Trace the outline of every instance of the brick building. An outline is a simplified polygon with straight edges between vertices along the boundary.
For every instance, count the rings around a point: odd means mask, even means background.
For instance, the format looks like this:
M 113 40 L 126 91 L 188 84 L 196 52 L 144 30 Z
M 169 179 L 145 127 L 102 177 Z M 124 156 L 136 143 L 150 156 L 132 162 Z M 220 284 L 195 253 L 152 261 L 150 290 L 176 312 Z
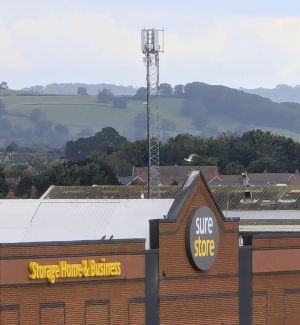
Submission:
M 56 201 L 46 200 L 27 201 L 19 216 L 9 218 L 9 211 L 19 203 L 13 201 L 7 211 L 0 209 L 0 324 L 19 324 L 152 324 L 243 324 L 297 324 L 300 316 L 300 235 L 296 230 L 300 218 L 277 221 L 271 218 L 265 220 L 249 219 L 243 221 L 221 211 L 203 177 L 197 172 L 193 172 L 187 182 L 174 200 L 89 200 Z

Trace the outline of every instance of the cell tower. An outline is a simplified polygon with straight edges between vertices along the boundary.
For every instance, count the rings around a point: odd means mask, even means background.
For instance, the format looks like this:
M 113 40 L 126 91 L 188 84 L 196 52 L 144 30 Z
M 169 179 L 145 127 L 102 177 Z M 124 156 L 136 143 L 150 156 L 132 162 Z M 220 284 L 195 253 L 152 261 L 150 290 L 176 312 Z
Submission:
M 148 157 L 148 198 L 160 198 L 159 167 L 159 125 L 158 104 L 157 97 L 159 93 L 159 53 L 164 51 L 164 30 L 158 30 L 153 28 L 151 29 L 142 29 L 141 34 L 141 41 L 142 51 L 145 56 L 144 60 L 146 67 L 147 97 L 146 101 L 147 119 Z

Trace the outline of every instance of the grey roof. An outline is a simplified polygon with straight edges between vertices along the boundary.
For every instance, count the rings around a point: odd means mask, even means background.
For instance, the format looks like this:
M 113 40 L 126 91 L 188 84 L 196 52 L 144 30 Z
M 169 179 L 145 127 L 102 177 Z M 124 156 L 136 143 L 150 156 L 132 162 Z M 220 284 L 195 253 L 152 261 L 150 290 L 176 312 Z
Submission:
M 255 186 L 246 186 L 238 185 L 226 186 L 210 185 L 210 189 L 216 201 L 222 210 L 300 210 L 300 185 L 288 186 L 277 186 L 273 185 Z M 137 199 L 147 195 L 147 186 L 130 186 L 101 185 L 97 186 L 51 186 L 42 198 L 49 199 Z M 181 186 L 165 186 L 161 188 L 161 197 L 167 199 L 174 198 L 181 191 Z
M 240 224 L 239 228 L 240 232 L 251 232 L 255 233 L 260 232 L 300 232 L 300 210 L 274 210 L 254 211 L 224 211 L 225 216 L 228 215 L 232 217 L 236 217 L 240 218 Z
M 269 185 L 284 184 L 289 184 L 289 179 L 294 175 L 290 173 L 270 173 L 264 172 L 266 173 L 250 173 L 248 174 L 249 180 L 249 184 L 254 185 L 266 185 L 271 184 Z
M 241 175 L 220 175 L 216 176 L 208 182 L 209 186 L 218 185 L 239 185 L 243 184 Z
M 121 185 L 95 185 L 93 186 L 52 186 L 43 194 L 42 198 L 49 199 L 130 199 L 136 199 L 148 196 L 147 195 L 147 186 Z M 174 198 L 176 194 L 180 191 L 180 186 L 160 186 L 161 198 Z
M 222 210 L 300 210 L 300 186 L 284 186 L 267 185 L 263 186 L 212 186 L 210 187 L 215 199 Z
M 253 173 L 245 174 L 245 179 L 247 179 L 248 185 L 287 185 L 291 185 L 296 184 L 300 185 L 300 175 L 296 173 L 295 174 L 291 173 L 270 173 L 264 172 L 266 173 Z M 243 179 L 242 175 L 225 175 L 219 174 L 212 179 L 208 181 L 209 186 L 218 185 L 225 185 L 223 186 L 232 185 L 243 185 Z
M 129 184 L 132 180 L 133 179 L 132 176 L 126 176 L 124 177 L 118 177 L 118 181 L 121 185 L 125 185 Z
M 168 185 L 175 185 L 173 184 L 183 185 L 189 176 L 190 172 L 200 170 L 205 179 L 208 181 L 215 177 L 218 173 L 217 166 L 182 166 L 175 165 L 171 166 L 159 166 L 159 179 L 161 184 L 165 186 Z M 133 178 L 138 177 L 143 180 L 147 183 L 147 179 L 148 167 L 134 167 L 132 174 Z

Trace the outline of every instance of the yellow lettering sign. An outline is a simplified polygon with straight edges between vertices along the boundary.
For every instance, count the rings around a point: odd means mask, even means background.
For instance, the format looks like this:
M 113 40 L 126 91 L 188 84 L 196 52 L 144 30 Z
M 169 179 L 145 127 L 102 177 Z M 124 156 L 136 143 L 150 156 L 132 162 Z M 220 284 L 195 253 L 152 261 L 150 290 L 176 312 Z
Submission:
M 29 262 L 29 279 L 36 280 L 47 279 L 49 283 L 54 284 L 58 278 L 71 278 L 94 277 L 112 277 L 121 275 L 121 262 L 106 262 L 105 258 L 102 258 L 99 263 L 93 259 L 89 260 L 83 260 L 79 263 L 68 263 L 66 260 L 60 261 L 56 264 L 42 265 L 38 263 L 33 261 Z
M 211 257 L 215 255 L 215 240 L 213 239 L 201 239 L 199 235 L 198 239 L 195 239 L 194 242 L 194 256 L 197 257 L 206 257 L 210 256 Z

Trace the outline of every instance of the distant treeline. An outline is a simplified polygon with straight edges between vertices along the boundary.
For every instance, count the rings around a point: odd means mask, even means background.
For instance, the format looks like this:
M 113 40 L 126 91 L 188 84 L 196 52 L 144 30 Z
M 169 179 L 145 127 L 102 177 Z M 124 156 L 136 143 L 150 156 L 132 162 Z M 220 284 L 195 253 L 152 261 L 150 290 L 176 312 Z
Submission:
M 85 88 L 87 92 L 87 94 L 92 95 L 97 95 L 99 90 L 108 89 L 116 95 L 133 95 L 137 89 L 132 86 L 122 86 L 111 84 L 102 83 L 98 84 L 73 83 L 53 83 L 45 86 L 34 86 L 22 89 L 22 91 L 26 91 L 32 93 L 45 94 L 68 95 L 74 95 L 78 93 L 78 87 Z
M 240 174 L 245 171 L 250 172 L 295 172 L 300 169 L 300 144 L 288 138 L 257 129 L 245 132 L 241 135 L 232 133 L 225 133 L 217 137 L 206 138 L 187 134 L 180 134 L 170 139 L 160 147 L 160 165 L 217 165 L 221 174 Z M 113 128 L 108 127 L 90 137 L 67 142 L 66 147 L 66 159 L 53 162 L 49 165 L 39 169 L 39 173 L 33 176 L 24 174 L 14 193 L 20 197 L 30 197 L 33 185 L 40 196 L 50 185 L 73 185 L 118 184 L 118 176 L 131 176 L 133 166 L 147 166 L 147 140 L 140 140 L 132 142 L 123 137 Z M 0 169 L 0 197 L 7 193 L 8 189 L 4 175 L 4 169 Z
M 244 171 L 253 172 L 262 172 L 266 170 L 269 172 L 293 172 L 300 169 L 300 144 L 291 139 L 258 129 L 246 132 L 241 135 L 228 132 L 216 137 L 211 137 L 207 138 L 188 134 L 180 134 L 170 139 L 160 147 L 160 164 L 163 165 L 217 165 L 221 173 L 226 174 L 239 174 Z M 117 131 L 112 128 L 104 128 L 94 136 L 67 142 L 65 154 L 68 160 L 80 160 L 88 158 L 98 159 L 105 162 L 114 169 L 119 176 L 123 176 L 130 175 L 133 166 L 147 166 L 147 144 L 146 140 L 142 140 L 131 142 L 119 135 Z

